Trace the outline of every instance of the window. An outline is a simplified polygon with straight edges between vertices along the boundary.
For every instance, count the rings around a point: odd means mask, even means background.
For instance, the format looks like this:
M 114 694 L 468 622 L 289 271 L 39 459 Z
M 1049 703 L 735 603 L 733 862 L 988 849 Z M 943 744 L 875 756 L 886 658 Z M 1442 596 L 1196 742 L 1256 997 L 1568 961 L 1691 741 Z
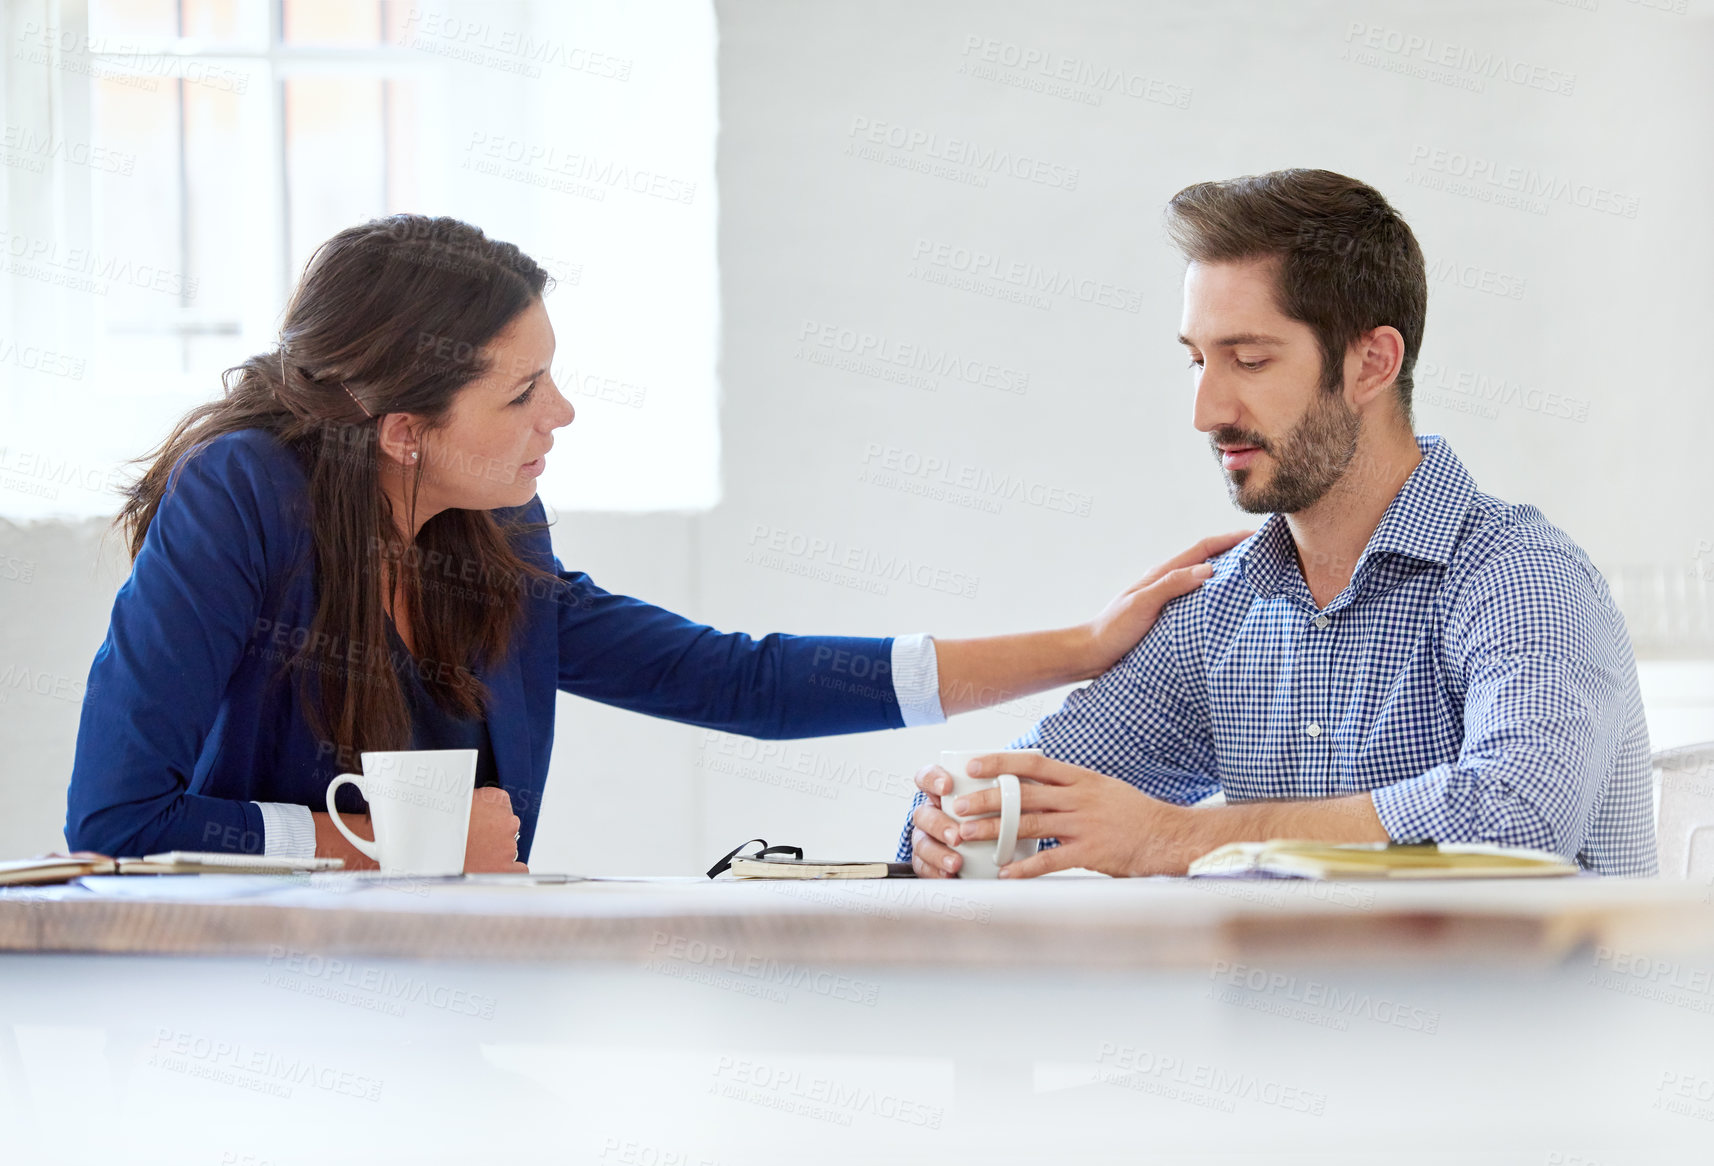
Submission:
M 13 518 L 112 515 L 129 460 L 151 449 L 187 409 L 220 393 L 220 370 L 274 346 L 290 287 L 315 246 L 346 225 L 400 211 L 459 216 L 531 253 L 557 280 L 546 302 L 558 336 L 555 378 L 578 409 L 538 487 L 556 509 L 704 509 L 718 500 L 714 17 L 708 0 L 664 4 L 365 0 L 59 0 L 55 25 L 8 13 L 7 92 L 16 95 L 5 124 L 5 299 L 0 304 L 0 360 L 7 363 L 0 427 L 0 515 Z

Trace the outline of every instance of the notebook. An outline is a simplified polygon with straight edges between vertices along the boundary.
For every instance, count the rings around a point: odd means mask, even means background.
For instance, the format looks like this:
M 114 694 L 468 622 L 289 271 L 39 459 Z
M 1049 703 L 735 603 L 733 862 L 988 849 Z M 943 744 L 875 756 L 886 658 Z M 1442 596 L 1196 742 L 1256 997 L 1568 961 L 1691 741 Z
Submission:
M 1333 843 L 1310 840 L 1276 839 L 1265 842 L 1245 842 L 1223 845 L 1189 864 L 1190 877 L 1241 876 L 1319 879 L 1417 879 L 1547 877 L 1579 874 L 1579 867 L 1555 854 L 1530 849 L 1477 844 L 1445 844 Z
M 768 857 L 733 857 L 730 862 L 730 873 L 740 878 L 795 879 L 869 879 L 915 877 L 910 864 L 880 861 L 837 862 Z

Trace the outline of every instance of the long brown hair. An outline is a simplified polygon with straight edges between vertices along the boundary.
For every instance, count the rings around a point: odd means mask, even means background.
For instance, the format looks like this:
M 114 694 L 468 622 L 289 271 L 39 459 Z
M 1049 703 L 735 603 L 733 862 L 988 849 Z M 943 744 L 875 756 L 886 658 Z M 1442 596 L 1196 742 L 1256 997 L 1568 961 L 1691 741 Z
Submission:
M 412 547 L 401 546 L 401 524 L 380 484 L 379 424 L 388 412 L 408 412 L 424 418 L 424 433 L 444 428 L 456 393 L 491 367 L 481 351 L 549 287 L 548 273 L 512 244 L 488 239 L 480 229 L 452 218 L 400 214 L 343 230 L 315 251 L 289 301 L 278 347 L 223 372 L 224 396 L 191 410 L 157 449 L 135 461 L 149 468 L 129 489 L 115 524 L 125 530 L 134 560 L 181 457 L 224 433 L 250 428 L 267 429 L 296 454 L 306 473 L 319 599 L 310 628 L 289 630 L 294 652 L 284 664 L 299 673 L 299 697 L 313 731 L 347 760 L 362 751 L 407 749 L 412 722 L 397 669 L 411 664 L 389 646 L 383 597 L 402 587 L 419 671 L 436 703 L 456 717 L 481 715 L 490 694 L 468 667 L 494 664 L 512 643 L 528 590 L 561 586 L 556 575 L 520 558 L 511 541 L 545 524 L 501 524 L 489 511 L 448 508 L 424 523 Z M 414 522 L 417 495 L 429 457 L 407 471 L 407 516 Z M 437 567 L 455 586 L 428 577 Z M 308 699 L 312 675 L 321 699 Z
M 1290 169 L 1188 186 L 1170 199 L 1165 216 L 1169 234 L 1188 260 L 1205 263 L 1228 262 L 1264 256 L 1279 257 L 1277 299 L 1281 312 L 1313 329 L 1322 353 L 1323 387 L 1337 393 L 1343 382 L 1343 360 L 1349 344 L 1377 326 L 1390 325 L 1402 333 L 1404 353 L 1396 385 L 1404 417 L 1410 419 L 1414 365 L 1422 344 L 1427 306 L 1427 281 L 1423 254 L 1409 225 L 1375 188 L 1356 180 L 1327 170 Z

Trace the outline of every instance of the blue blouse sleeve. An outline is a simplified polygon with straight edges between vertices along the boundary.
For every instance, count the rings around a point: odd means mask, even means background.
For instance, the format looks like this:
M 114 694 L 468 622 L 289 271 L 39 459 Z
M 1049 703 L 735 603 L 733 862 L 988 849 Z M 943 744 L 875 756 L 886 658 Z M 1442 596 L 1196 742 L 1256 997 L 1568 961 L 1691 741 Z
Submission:
M 756 639 L 741 633 L 724 633 L 638 600 L 605 592 L 581 572 L 566 572 L 555 557 L 553 563 L 564 585 L 558 595 L 560 651 L 559 686 L 563 691 L 634 711 L 747 736 L 773 739 L 850 733 L 902 727 L 904 723 L 893 687 L 890 638 L 799 636 L 775 633 Z
M 262 815 L 255 803 L 188 792 L 195 765 L 261 610 L 268 577 L 261 513 L 273 505 L 270 484 L 254 478 L 232 442 L 217 440 L 179 461 L 126 581 L 117 594 L 106 639 L 96 655 L 88 677 L 68 795 L 67 840 L 70 846 L 116 856 L 135 856 L 175 849 L 262 852 Z

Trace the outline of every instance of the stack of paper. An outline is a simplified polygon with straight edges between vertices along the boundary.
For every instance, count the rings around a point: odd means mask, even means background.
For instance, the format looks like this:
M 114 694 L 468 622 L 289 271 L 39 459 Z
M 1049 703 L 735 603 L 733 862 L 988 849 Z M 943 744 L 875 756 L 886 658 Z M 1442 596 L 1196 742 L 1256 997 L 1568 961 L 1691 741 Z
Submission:
M 287 874 L 341 869 L 345 863 L 340 858 L 292 858 L 247 854 L 172 851 L 140 858 L 114 858 L 90 852 L 42 856 L 29 859 L 0 861 L 0 886 L 60 883 L 91 875 L 193 874 L 198 873 Z
M 87 875 L 114 873 L 116 865 L 115 859 L 92 853 L 81 852 L 67 855 L 53 855 L 27 859 L 0 861 L 0 885 L 30 885 L 60 883 Z

